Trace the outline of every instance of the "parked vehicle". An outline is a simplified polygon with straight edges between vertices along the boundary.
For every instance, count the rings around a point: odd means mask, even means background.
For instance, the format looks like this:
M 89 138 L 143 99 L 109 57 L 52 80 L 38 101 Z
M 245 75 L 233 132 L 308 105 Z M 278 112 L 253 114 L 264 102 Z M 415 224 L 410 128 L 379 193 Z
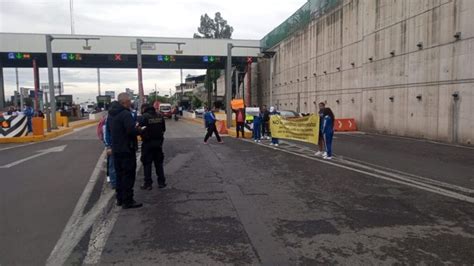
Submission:
M 160 113 L 166 118 L 172 119 L 172 109 L 171 104 L 161 103 L 160 106 Z
M 278 111 L 283 118 L 297 118 L 302 116 L 298 113 L 294 111 L 286 110 L 282 110 L 284 111 Z
M 201 108 L 196 109 L 194 112 L 197 118 L 198 117 L 202 117 L 205 111 L 204 107 L 199 107 Z

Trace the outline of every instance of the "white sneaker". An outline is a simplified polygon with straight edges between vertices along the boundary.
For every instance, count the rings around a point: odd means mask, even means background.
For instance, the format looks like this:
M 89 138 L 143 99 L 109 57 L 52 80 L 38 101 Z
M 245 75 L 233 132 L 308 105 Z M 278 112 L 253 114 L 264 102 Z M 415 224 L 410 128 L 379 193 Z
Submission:
M 257 140 L 257 143 L 261 143 L 261 140 Z
M 321 156 L 323 153 L 321 151 L 317 151 L 315 154 L 315 156 Z
M 272 146 L 275 144 L 271 143 L 268 145 Z
M 328 156 L 324 157 L 325 160 L 332 160 L 332 157 Z
M 324 151 L 323 156 L 323 157 L 327 157 L 328 156 L 326 151 L 325 153 Z
M 274 144 L 274 146 L 278 147 L 280 145 L 278 144 Z
M 255 139 L 254 138 L 254 142 L 257 143 L 259 141 Z
M 107 183 L 111 183 L 111 181 L 110 176 L 108 176 L 106 177 Z

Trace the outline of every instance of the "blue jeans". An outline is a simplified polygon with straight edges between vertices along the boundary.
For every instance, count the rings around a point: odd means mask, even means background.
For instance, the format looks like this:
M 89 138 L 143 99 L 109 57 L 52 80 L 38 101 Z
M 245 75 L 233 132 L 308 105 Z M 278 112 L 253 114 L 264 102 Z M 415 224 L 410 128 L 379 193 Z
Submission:
M 326 147 L 327 156 L 330 157 L 332 156 L 332 143 L 334 132 L 327 132 L 325 133 L 324 134 L 325 145 Z
M 271 143 L 274 144 L 279 144 L 279 139 L 277 138 L 272 138 Z
M 111 154 L 108 158 L 108 167 L 110 182 L 113 187 L 116 187 L 116 183 L 117 179 L 116 172 L 114 164 L 114 156 L 112 155 Z
M 253 134 L 254 140 L 260 140 L 261 138 L 261 124 L 259 123 L 254 123 L 253 128 Z

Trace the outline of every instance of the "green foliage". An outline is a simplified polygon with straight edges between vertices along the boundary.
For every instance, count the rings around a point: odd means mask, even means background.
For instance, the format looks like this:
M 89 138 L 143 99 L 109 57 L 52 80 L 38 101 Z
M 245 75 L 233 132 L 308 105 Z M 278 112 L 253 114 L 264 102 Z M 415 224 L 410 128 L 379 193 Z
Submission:
M 194 33 L 194 38 L 223 39 L 231 39 L 233 31 L 233 26 L 228 25 L 227 21 L 223 18 L 220 12 L 216 12 L 214 19 L 211 19 L 207 14 L 201 15 L 200 27 L 198 27 L 198 33 Z M 207 69 L 206 73 L 205 86 L 208 93 L 208 101 L 207 105 L 210 106 L 212 105 L 212 95 L 213 91 L 217 94 L 217 80 L 220 76 L 220 70 L 212 69 Z
M 220 39 L 230 39 L 232 35 L 233 31 L 233 26 L 232 28 L 222 16 L 220 12 L 216 12 L 214 19 L 210 18 L 207 13 L 201 16 L 200 26 L 198 28 L 198 33 L 194 33 L 194 38 Z
M 171 103 L 171 98 L 166 97 L 158 95 L 154 92 L 151 92 L 148 96 L 148 98 L 147 99 L 149 104 L 153 104 L 156 100 L 160 102 L 161 103 Z
M 194 96 L 193 96 L 192 100 L 192 104 L 193 108 L 197 109 L 198 108 L 202 107 L 202 102 L 198 97 Z

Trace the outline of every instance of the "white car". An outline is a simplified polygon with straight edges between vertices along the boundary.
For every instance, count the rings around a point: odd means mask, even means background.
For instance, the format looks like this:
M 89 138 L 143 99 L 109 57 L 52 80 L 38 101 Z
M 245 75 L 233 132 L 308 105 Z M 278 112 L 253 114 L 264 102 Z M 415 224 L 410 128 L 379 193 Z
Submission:
M 203 115 L 205 111 L 204 107 L 203 107 L 196 109 L 194 112 L 196 116 L 201 116 Z

